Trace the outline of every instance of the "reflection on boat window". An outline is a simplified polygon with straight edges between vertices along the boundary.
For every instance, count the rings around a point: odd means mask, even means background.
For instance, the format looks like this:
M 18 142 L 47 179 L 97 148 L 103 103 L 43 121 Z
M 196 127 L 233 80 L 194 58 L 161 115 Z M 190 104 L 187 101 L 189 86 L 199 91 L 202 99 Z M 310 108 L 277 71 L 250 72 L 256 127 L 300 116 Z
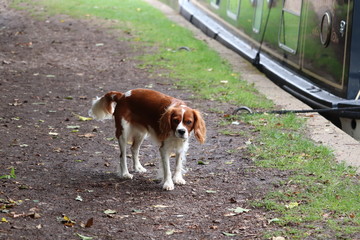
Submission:
M 228 0 L 227 5 L 227 15 L 231 18 L 236 20 L 237 19 L 239 15 L 240 5 L 241 0 Z
M 283 4 L 281 20 L 279 35 L 279 46 L 290 53 L 295 54 L 297 50 L 299 37 L 300 23 L 300 17 L 302 2 L 302 0 L 283 0 Z
M 219 8 L 220 2 L 220 0 L 211 0 L 211 6 L 216 7 L 214 8 Z
M 255 8 L 253 24 L 253 31 L 257 33 L 261 32 L 260 31 L 262 17 L 263 7 L 263 0 L 257 0 L 253 2 L 257 3 L 252 5 L 255 7 Z

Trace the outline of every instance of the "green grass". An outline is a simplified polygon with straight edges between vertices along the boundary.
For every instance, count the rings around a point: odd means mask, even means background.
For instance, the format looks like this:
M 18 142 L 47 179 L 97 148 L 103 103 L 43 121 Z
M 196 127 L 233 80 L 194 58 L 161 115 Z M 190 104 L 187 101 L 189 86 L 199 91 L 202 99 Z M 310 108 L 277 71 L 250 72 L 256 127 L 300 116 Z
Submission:
M 264 95 L 259 94 L 253 86 L 240 79 L 240 74 L 232 70 L 230 64 L 219 57 L 218 53 L 210 49 L 206 43 L 194 39 L 192 32 L 177 25 L 170 21 L 160 12 L 152 8 L 150 8 L 148 4 L 141 1 L 124 0 L 120 1 L 116 0 L 98 1 L 100 0 L 78 0 L 74 1 L 44 0 L 33 1 L 21 0 L 14 0 L 16 6 L 22 6 L 26 3 L 33 4 L 32 13 L 38 16 L 47 15 L 54 15 L 60 13 L 79 18 L 89 18 L 108 19 L 120 21 L 114 27 L 132 34 L 130 40 L 141 44 L 144 46 L 150 46 L 154 49 L 150 53 L 138 57 L 144 63 L 138 67 L 146 68 L 150 71 L 158 71 L 161 69 L 167 70 L 162 72 L 162 77 L 169 78 L 180 81 L 180 85 L 192 89 L 200 97 L 211 100 L 223 101 L 235 104 L 246 105 L 253 108 L 271 108 L 273 103 L 265 99 Z M 45 12 L 37 12 L 33 9 L 40 4 L 47 7 Z M 178 49 L 185 46 L 191 50 L 189 51 Z
M 351 239 L 350 235 L 360 231 L 360 190 L 359 177 L 356 173 L 356 169 L 335 162 L 333 154 L 328 148 L 318 145 L 304 137 L 302 120 L 294 115 L 260 115 L 256 116 L 247 116 L 243 119 L 254 125 L 260 136 L 250 149 L 253 158 L 258 166 L 268 168 L 275 168 L 293 173 L 287 182 L 279 183 L 279 190 L 267 194 L 266 198 L 253 204 L 257 207 L 261 206 L 280 215 L 278 224 L 284 227 L 282 234 L 291 239 L 303 239 L 308 236 L 317 238 L 325 234 L 323 239 L 329 238 L 326 233 L 333 237 L 337 234 L 336 238 Z
M 279 231 L 264 233 L 267 237 L 276 236 L 283 236 L 289 239 L 303 239 L 307 237 L 314 239 L 326 239 L 333 238 L 350 239 L 353 234 L 360 231 L 360 194 L 359 177 L 353 168 L 335 162 L 333 154 L 328 148 L 314 143 L 305 137 L 304 128 L 305 120 L 293 114 L 285 115 L 263 115 L 255 115 L 233 116 L 220 122 L 224 127 L 237 119 L 253 126 L 252 131 L 256 132 L 249 146 L 249 153 L 259 167 L 266 168 L 274 168 L 291 173 L 289 179 L 278 183 L 277 190 L 268 193 L 265 199 L 254 203 L 254 206 L 262 207 L 268 210 L 270 216 L 277 216 L 278 220 L 270 223 L 278 226 Z M 117 23 L 112 22 L 113 28 L 126 32 L 129 37 L 126 41 L 134 42 L 134 47 L 142 47 L 150 50 L 147 54 L 137 57 L 141 62 L 138 68 L 144 68 L 154 77 L 169 79 L 179 82 L 180 87 L 192 90 L 195 96 L 210 100 L 223 101 L 238 105 L 245 105 L 252 108 L 263 109 L 274 108 L 273 103 L 257 92 L 254 87 L 241 79 L 241 73 L 236 71 L 214 51 L 203 42 L 195 39 L 190 31 L 179 26 L 167 19 L 162 13 L 139 0 L 57 0 L 15 0 L 13 6 L 19 8 L 26 9 L 36 16 L 44 18 L 48 15 L 65 14 L 75 18 L 89 18 L 103 20 L 116 20 Z M 229 130 L 221 130 L 222 134 L 240 134 Z M 190 51 L 178 50 L 184 46 L 188 47 Z M 44 7 L 45 11 L 38 11 L 40 5 Z

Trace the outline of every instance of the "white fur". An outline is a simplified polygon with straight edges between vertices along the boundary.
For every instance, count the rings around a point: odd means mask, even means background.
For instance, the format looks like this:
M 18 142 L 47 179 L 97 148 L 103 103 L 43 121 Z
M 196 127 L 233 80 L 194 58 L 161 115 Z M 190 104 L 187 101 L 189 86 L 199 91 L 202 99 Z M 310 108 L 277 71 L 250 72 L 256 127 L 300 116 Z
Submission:
M 174 184 L 183 185 L 187 182 L 183 179 L 184 165 L 186 161 L 185 156 L 188 149 L 188 140 L 181 139 L 175 136 L 171 136 L 166 139 L 161 147 L 160 146 L 161 164 L 160 173 L 162 173 L 163 185 L 163 189 L 168 190 L 174 190 Z M 170 156 L 173 151 L 175 152 L 175 170 L 173 178 L 170 170 Z
M 133 126 L 128 122 L 122 118 L 121 123 L 123 130 L 122 134 L 118 139 L 120 150 L 120 162 L 119 167 L 117 173 L 123 178 L 127 178 L 132 179 L 133 175 L 129 173 L 127 166 L 126 151 L 126 146 L 128 141 L 132 141 L 132 145 L 131 149 L 133 161 L 133 165 L 134 171 L 142 173 L 147 171 L 141 164 L 139 160 L 139 150 L 141 145 L 143 141 L 147 135 L 146 129 Z
M 188 139 L 189 135 L 189 134 L 186 128 L 183 123 L 183 121 L 181 121 L 178 125 L 175 132 L 175 136 L 179 138 Z M 182 114 L 181 118 L 182 120 L 185 112 L 185 109 L 182 109 Z M 180 134 L 179 130 L 184 132 L 184 134 Z
M 131 95 L 131 90 L 127 91 L 124 95 L 126 96 L 124 97 L 130 97 Z
M 97 98 L 92 101 L 92 106 L 88 113 L 93 119 L 97 120 L 101 120 L 110 119 L 112 118 L 116 103 L 112 103 L 111 108 L 111 112 L 106 111 L 106 103 L 104 98 L 95 97 Z
M 188 139 L 180 138 L 174 135 L 176 133 L 172 133 L 163 143 L 160 148 L 161 161 L 159 171 L 159 175 L 163 180 L 163 189 L 168 190 L 174 190 L 174 183 L 180 185 L 186 184 L 186 181 L 183 179 L 184 165 L 186 161 L 185 156 L 188 149 Z M 120 163 L 117 168 L 120 177 L 127 179 L 132 179 L 133 175 L 129 173 L 126 156 L 126 145 L 128 141 L 132 141 L 131 149 L 133 161 L 133 168 L 135 172 L 146 172 L 146 169 L 141 164 L 139 160 L 139 150 L 142 143 L 146 136 L 149 134 L 156 144 L 161 144 L 154 135 L 155 133 L 150 127 L 149 130 L 132 125 L 122 118 L 121 124 L 123 129 L 122 135 L 118 139 L 121 154 L 120 155 Z M 170 169 L 170 154 L 175 152 L 175 170 L 173 178 Z

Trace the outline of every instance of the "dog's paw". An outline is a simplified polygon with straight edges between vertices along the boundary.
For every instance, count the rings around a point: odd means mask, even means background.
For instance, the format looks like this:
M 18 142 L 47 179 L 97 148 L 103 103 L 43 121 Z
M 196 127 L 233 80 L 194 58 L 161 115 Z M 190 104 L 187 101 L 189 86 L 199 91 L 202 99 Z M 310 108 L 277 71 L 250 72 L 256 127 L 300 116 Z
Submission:
M 132 179 L 133 177 L 133 175 L 129 173 L 120 173 L 118 174 L 120 178 L 125 179 Z
M 172 180 L 168 181 L 166 181 L 163 185 L 163 189 L 169 191 L 174 190 L 174 184 Z
M 173 181 L 175 184 L 180 185 L 185 185 L 186 183 L 186 182 L 183 178 L 182 176 L 174 176 Z
M 138 165 L 134 167 L 135 172 L 142 173 L 143 173 L 147 172 L 147 168 L 146 170 L 142 165 Z

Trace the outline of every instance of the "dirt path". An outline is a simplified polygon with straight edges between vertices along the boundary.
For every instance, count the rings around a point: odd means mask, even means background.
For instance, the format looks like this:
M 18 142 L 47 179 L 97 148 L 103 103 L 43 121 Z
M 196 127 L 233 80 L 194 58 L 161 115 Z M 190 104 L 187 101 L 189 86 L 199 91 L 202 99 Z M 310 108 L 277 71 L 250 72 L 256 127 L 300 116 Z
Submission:
M 225 128 L 219 124 L 223 116 L 209 109 L 228 109 L 232 107 L 214 102 L 194 100 L 190 91 L 176 89 L 170 79 L 156 79 L 146 71 L 136 68 L 137 62 L 131 59 L 147 49 L 130 47 L 128 42 L 118 42 L 117 37 L 127 38 L 126 33 L 109 34 L 105 27 L 88 22 L 70 19 L 63 16 L 36 21 L 22 13 L 10 10 L 0 14 L 0 102 L 0 175 L 9 174 L 12 166 L 15 170 L 16 179 L 0 179 L 0 239 L 81 239 L 77 234 L 103 239 L 223 239 L 226 233 L 236 234 L 236 239 L 259 239 L 262 233 L 273 228 L 267 223 L 273 216 L 264 210 L 250 207 L 251 201 L 261 199 L 264 193 L 276 187 L 277 182 L 287 177 L 285 173 L 268 170 L 264 171 L 255 167 L 246 153 L 247 136 L 226 136 L 219 132 Z M 119 180 L 114 173 L 119 151 L 114 138 L 113 122 L 79 121 L 78 116 L 86 116 L 92 98 L 111 90 L 124 91 L 133 88 L 150 86 L 154 89 L 188 101 L 190 105 L 201 110 L 204 114 L 208 130 L 208 141 L 204 146 L 192 141 L 187 164 L 189 171 L 185 177 L 188 183 L 170 192 L 163 191 L 154 179 L 159 159 L 157 149 L 148 142 L 144 143 L 141 154 L 142 161 L 148 170 L 146 174 L 136 174 L 132 181 Z M 251 135 L 249 126 L 241 124 L 232 127 Z M 232 210 L 240 207 L 250 211 L 237 214 Z M 200 166 L 199 161 L 207 164 Z

